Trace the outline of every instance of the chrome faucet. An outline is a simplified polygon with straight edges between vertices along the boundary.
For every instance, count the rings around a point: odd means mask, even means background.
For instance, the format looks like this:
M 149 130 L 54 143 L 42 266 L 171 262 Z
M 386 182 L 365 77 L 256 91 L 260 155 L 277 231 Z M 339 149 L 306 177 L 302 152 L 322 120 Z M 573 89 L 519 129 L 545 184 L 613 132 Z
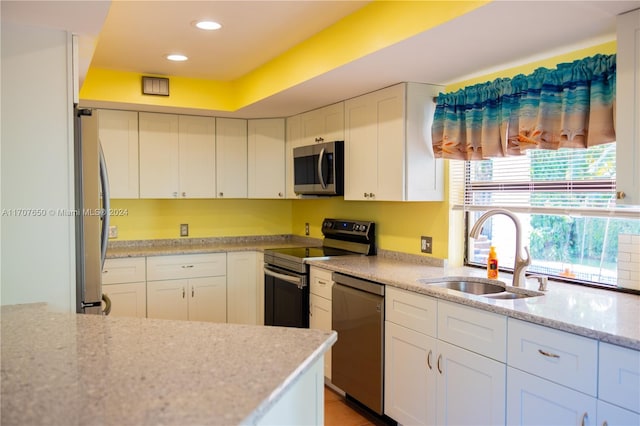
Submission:
M 476 222 L 472 228 L 469 235 L 470 237 L 475 239 L 479 236 L 483 223 L 490 217 L 498 214 L 502 214 L 512 219 L 515 225 L 516 234 L 515 239 L 515 256 L 513 278 L 512 286 L 518 287 L 526 281 L 525 274 L 526 269 L 531 263 L 531 259 L 528 247 L 524 247 L 526 254 L 526 258 L 521 257 L 520 253 L 521 237 L 521 225 L 519 220 L 515 214 L 505 209 L 492 209 L 483 214 Z

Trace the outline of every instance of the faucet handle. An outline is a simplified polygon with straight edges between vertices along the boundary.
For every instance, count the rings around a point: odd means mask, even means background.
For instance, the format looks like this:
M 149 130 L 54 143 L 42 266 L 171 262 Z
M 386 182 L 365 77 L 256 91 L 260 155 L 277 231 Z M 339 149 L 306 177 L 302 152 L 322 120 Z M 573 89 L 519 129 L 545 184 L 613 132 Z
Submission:
M 528 266 L 530 266 L 532 261 L 530 254 L 529 248 L 526 246 L 525 245 L 524 250 L 526 254 L 526 259 L 523 259 L 523 263 Z
M 532 274 L 530 275 L 526 275 L 527 278 L 533 278 L 537 280 L 539 284 L 538 292 L 539 291 L 547 291 L 547 289 L 548 277 L 543 275 L 536 274 Z

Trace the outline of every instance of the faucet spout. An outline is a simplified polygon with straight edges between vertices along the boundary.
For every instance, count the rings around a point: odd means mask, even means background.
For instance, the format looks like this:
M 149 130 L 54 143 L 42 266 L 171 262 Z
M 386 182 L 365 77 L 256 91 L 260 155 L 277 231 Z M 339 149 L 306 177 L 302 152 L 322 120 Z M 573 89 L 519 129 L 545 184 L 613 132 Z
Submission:
M 492 209 L 483 214 L 476 222 L 469 233 L 469 237 L 477 239 L 484 223 L 489 217 L 500 214 L 507 216 L 514 222 L 516 233 L 515 240 L 515 256 L 513 278 L 513 286 L 518 287 L 526 280 L 525 275 L 526 269 L 531 263 L 531 259 L 528 247 L 523 247 L 527 257 L 521 256 L 520 248 L 521 246 L 521 223 L 515 214 L 508 210 L 504 209 Z

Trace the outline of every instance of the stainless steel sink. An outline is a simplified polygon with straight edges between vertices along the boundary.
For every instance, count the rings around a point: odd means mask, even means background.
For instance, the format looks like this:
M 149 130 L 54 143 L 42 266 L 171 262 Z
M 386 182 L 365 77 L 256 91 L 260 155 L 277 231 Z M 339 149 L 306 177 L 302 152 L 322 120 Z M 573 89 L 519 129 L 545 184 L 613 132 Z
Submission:
M 422 283 L 431 286 L 484 297 L 495 299 L 510 300 L 517 299 L 540 296 L 545 293 L 521 289 L 515 291 L 511 291 L 501 282 L 492 283 L 479 279 L 447 279 L 443 281 L 437 281 L 421 280 Z
M 457 280 L 453 281 L 448 281 L 428 283 L 431 286 L 440 287 L 448 289 L 476 295 L 485 295 L 495 293 L 500 293 L 505 291 L 505 287 L 498 285 L 480 281 Z

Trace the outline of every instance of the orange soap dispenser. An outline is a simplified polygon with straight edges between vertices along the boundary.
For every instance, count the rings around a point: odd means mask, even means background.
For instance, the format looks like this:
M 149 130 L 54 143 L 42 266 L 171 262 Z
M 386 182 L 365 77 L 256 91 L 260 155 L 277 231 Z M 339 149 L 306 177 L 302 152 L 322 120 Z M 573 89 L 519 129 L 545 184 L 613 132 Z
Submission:
M 492 279 L 498 279 L 498 260 L 496 251 L 494 246 L 491 246 L 490 249 L 487 261 L 487 278 Z

